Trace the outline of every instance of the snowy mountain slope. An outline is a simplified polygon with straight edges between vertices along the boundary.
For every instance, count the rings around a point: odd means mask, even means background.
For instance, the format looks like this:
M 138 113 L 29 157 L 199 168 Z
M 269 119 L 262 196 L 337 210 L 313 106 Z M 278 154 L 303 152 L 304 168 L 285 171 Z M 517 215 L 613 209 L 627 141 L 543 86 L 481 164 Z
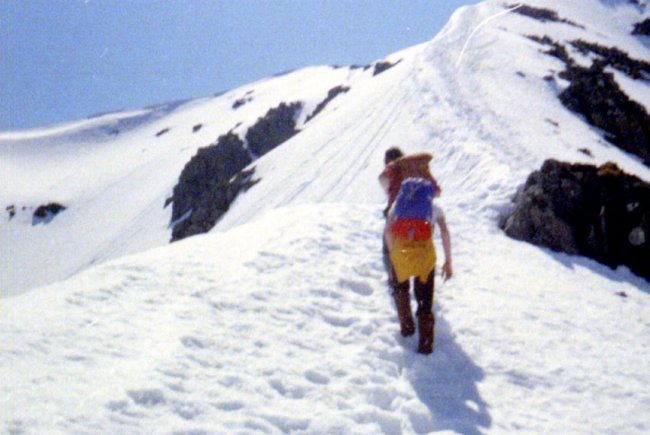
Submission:
M 2 301 L 10 316 L 0 319 L 0 418 L 6 430 L 30 433 L 56 432 L 167 433 L 427 433 L 442 430 L 465 433 L 526 431 L 532 433 L 643 433 L 647 431 L 647 326 L 648 295 L 636 287 L 638 280 L 615 282 L 623 277 L 591 264 L 568 265 L 534 248 L 515 249 L 506 238 L 486 252 L 487 236 L 480 235 L 476 264 L 460 249 L 458 280 L 438 287 L 437 349 L 431 357 L 415 354 L 416 338 L 400 338 L 379 255 L 382 207 L 320 204 L 279 209 L 226 233 L 215 233 L 98 266 L 67 281 Z M 627 299 L 618 298 L 611 290 L 627 291 Z M 522 253 L 530 260 L 524 264 L 517 260 Z M 535 274 L 540 283 L 524 279 Z
M 293 203 L 320 201 L 382 201 L 381 192 L 374 188 L 383 149 L 399 143 L 407 150 L 431 149 L 441 157 L 433 165 L 458 200 L 468 191 L 477 198 L 497 197 L 505 203 L 522 179 L 548 157 L 592 162 L 617 161 L 626 170 L 647 179 L 647 168 L 602 141 L 600 133 L 563 108 L 556 97 L 563 84 L 541 80 L 551 71 L 562 70 L 559 60 L 542 53 L 538 45 L 524 36 L 549 34 L 559 40 L 583 37 L 599 43 L 621 46 L 641 60 L 648 53 L 641 39 L 630 34 L 629 27 L 643 15 L 629 2 L 594 3 L 585 9 L 577 3 L 548 5 L 583 27 L 539 21 L 513 13 L 491 21 L 473 32 L 485 19 L 504 12 L 504 5 L 493 1 L 467 9 L 453 17 L 446 29 L 432 42 L 387 57 L 398 65 L 375 77 L 370 70 L 339 68 L 310 68 L 246 86 L 214 98 L 92 118 L 88 120 L 34 132 L 0 134 L 0 168 L 5 176 L 4 190 L 0 192 L 0 205 L 19 211 L 11 221 L 7 213 L 0 229 L 5 251 L 0 286 L 4 294 L 13 294 L 28 288 L 67 277 L 92 264 L 167 243 L 170 237 L 170 211 L 159 207 L 169 197 L 182 167 L 196 151 L 232 129 L 241 136 L 256 119 L 281 102 L 304 101 L 299 123 L 301 133 L 283 146 L 283 152 L 273 153 L 254 163 L 263 184 L 247 193 L 219 225 L 223 230 L 246 221 L 263 209 Z M 65 204 L 69 208 L 47 226 L 31 225 L 34 208 L 53 201 Z M 338 96 L 321 115 L 304 125 L 306 119 L 334 86 L 351 86 L 350 92 Z M 628 80 L 625 89 L 648 89 L 646 84 Z M 577 151 L 586 148 L 594 155 L 593 160 Z M 531 146 L 531 141 L 543 142 L 545 146 Z M 498 192 L 484 187 L 500 185 Z M 529 3 L 543 7 L 545 2 Z
M 0 264 L 0 286 L 3 296 L 67 277 L 94 263 L 168 243 L 171 236 L 169 226 L 171 211 L 163 208 L 183 167 L 199 147 L 208 145 L 221 134 L 251 125 L 270 108 L 284 101 L 302 100 L 305 105 L 300 123 L 325 98 L 330 88 L 365 76 L 372 77 L 372 72 L 345 68 L 316 67 L 261 81 L 213 98 L 133 112 L 109 114 L 67 125 L 34 131 L 0 134 L 0 167 L 4 182 L 0 188 L 0 206 L 14 206 L 17 213 L 12 219 L 8 213 L 1 217 L 0 232 L 3 260 Z M 67 209 L 47 225 L 32 225 L 34 208 L 53 201 L 66 205 Z
M 503 432 L 560 433 L 648 433 L 650 423 L 648 322 L 650 285 L 623 269 L 613 271 L 590 260 L 555 253 L 506 238 L 498 228 L 498 218 L 528 174 L 548 157 L 599 164 L 609 160 L 649 181 L 650 171 L 637 159 L 604 141 L 600 132 L 563 107 L 557 97 L 565 83 L 543 79 L 563 66 L 525 35 L 537 33 L 560 39 L 587 38 L 622 47 L 638 58 L 648 58 L 646 47 L 628 33 L 644 16 L 633 3 L 583 0 L 574 2 L 531 1 L 526 3 L 556 10 L 559 16 L 585 27 L 536 20 L 513 13 L 500 16 L 474 31 L 480 23 L 506 9 L 502 2 L 487 2 L 460 10 L 433 41 L 387 57 L 400 63 L 374 78 L 369 71 L 329 70 L 326 74 L 353 74 L 354 85 L 292 139 L 254 162 L 261 181 L 240 197 L 211 234 L 95 267 L 74 278 L 0 301 L 8 314 L 0 321 L 2 405 L 0 419 L 8 430 L 84 432 L 254 432 L 425 433 L 442 430 L 460 433 Z M 444 187 L 441 199 L 452 231 L 456 277 L 437 289 L 437 350 L 428 358 L 413 354 L 414 341 L 400 339 L 380 260 L 381 207 L 384 199 L 376 181 L 386 147 L 399 144 L 406 151 L 432 151 L 436 156 L 432 168 Z M 168 116 L 184 116 L 184 131 L 173 128 L 158 140 L 188 139 L 204 104 L 197 101 L 194 116 L 180 108 Z M 266 82 L 276 99 L 261 107 L 250 105 L 250 123 L 279 101 L 292 101 L 271 84 L 280 79 L 287 88 L 297 76 L 288 75 Z M 147 138 L 174 124 L 165 118 L 147 126 Z M 227 110 L 248 91 L 247 86 L 220 103 Z M 154 190 L 162 201 L 174 182 L 168 173 L 167 184 Z M 169 215 L 160 217 L 155 230 L 163 234 Z M 323 84 L 319 99 L 341 78 Z M 173 169 L 178 170 L 200 143 L 196 144 Z M 109 216 L 126 212 L 116 203 Z M 63 218 L 68 209 L 44 227 L 43 231 Z M 222 133 L 215 128 L 204 140 Z M 134 208 L 148 210 L 143 200 Z M 593 158 L 578 150 L 588 148 Z

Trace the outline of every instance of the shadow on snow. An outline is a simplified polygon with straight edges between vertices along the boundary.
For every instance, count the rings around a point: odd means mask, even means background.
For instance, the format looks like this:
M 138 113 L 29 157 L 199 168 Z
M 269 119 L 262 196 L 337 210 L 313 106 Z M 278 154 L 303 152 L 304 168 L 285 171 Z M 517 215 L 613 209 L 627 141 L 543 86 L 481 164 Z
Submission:
M 573 270 L 577 267 L 582 267 L 590 270 L 595 274 L 599 275 L 615 283 L 627 283 L 637 288 L 646 294 L 650 294 L 650 283 L 643 278 L 634 274 L 627 266 L 619 266 L 614 269 L 593 259 L 584 256 L 576 255 L 571 255 L 560 252 L 556 252 L 547 248 L 541 248 L 543 252 L 568 269 Z
M 470 358 L 454 340 L 449 324 L 440 315 L 436 315 L 436 338 L 435 349 L 432 355 L 428 356 L 417 355 L 408 371 L 407 376 L 420 400 L 430 409 L 434 430 L 448 430 L 465 434 L 481 434 L 481 428 L 488 429 L 492 422 L 486 402 L 480 396 L 477 385 L 484 377 L 484 372 Z M 418 432 L 428 432 L 431 428 L 413 427 Z M 411 349 L 414 340 L 409 340 L 403 344 Z

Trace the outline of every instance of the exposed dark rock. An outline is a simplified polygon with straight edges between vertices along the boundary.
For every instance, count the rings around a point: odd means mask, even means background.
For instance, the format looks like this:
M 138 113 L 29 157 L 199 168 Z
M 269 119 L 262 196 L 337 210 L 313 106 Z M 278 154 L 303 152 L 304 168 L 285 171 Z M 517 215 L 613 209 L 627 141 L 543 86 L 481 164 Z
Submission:
M 648 18 L 643 21 L 635 24 L 632 34 L 634 35 L 649 36 L 650 36 L 650 18 Z
M 165 207 L 172 202 L 172 242 L 194 235 L 208 232 L 227 211 L 239 193 L 247 190 L 260 180 L 253 179 L 255 168 L 245 169 L 253 160 L 251 153 L 261 156 L 279 145 L 298 132 L 295 128 L 297 115 L 302 107 L 302 103 L 296 102 L 290 104 L 282 103 L 277 107 L 269 110 L 265 116 L 258 119 L 257 123 L 247 130 L 246 138 L 248 149 L 238 135 L 232 132 L 222 136 L 212 145 L 199 149 L 196 155 L 186 164 L 174 189 L 172 197 L 165 200 Z
M 566 24 L 584 29 L 585 27 L 569 20 L 559 17 L 556 11 L 545 8 L 539 8 L 526 5 L 522 5 L 512 11 L 512 12 L 544 22 L 557 22 Z M 508 9 L 514 8 L 518 5 L 508 5 Z
M 600 56 L 599 63 L 605 66 L 610 66 L 626 74 L 634 79 L 640 79 L 646 77 L 650 77 L 650 63 L 642 60 L 633 59 L 625 52 L 615 47 L 608 47 L 582 40 L 575 40 L 570 43 L 583 54 L 587 54 L 592 53 Z
M 605 131 L 605 138 L 622 149 L 640 157 L 646 165 L 650 165 L 650 117 L 643 106 L 629 98 L 619 87 L 611 73 L 604 72 L 603 66 L 595 62 L 591 68 L 572 67 L 562 74 L 562 78 L 568 78 L 571 83 L 560 95 L 560 99 L 567 108 L 585 116 L 587 122 Z
M 156 137 L 159 137 L 169 132 L 170 130 L 170 128 L 164 128 L 156 133 Z
M 604 69 L 609 66 L 617 69 L 635 79 L 640 79 L 650 72 L 650 63 L 630 58 L 626 53 L 615 47 L 606 47 L 581 40 L 574 41 L 570 44 L 584 54 L 592 53 L 598 56 L 589 68 L 578 65 L 568 53 L 566 47 L 548 37 L 529 36 L 533 41 L 552 47 L 546 53 L 563 61 L 567 68 L 558 75 L 571 83 L 559 96 L 561 101 L 567 108 L 584 116 L 588 123 L 603 130 L 607 140 L 624 150 L 640 157 L 646 165 L 650 165 L 650 116 L 644 107 L 631 99 L 620 88 L 613 75 Z
M 579 148 L 578 151 L 590 157 L 593 157 L 592 151 L 587 148 Z
M 250 187 L 252 172 L 248 178 L 234 177 L 253 161 L 244 146 L 244 142 L 235 134 L 231 132 L 218 138 L 215 144 L 199 149 L 196 155 L 186 164 L 174 189 L 172 200 L 173 204 L 172 213 L 172 242 L 197 234 L 209 231 L 227 210 L 239 191 Z
M 246 92 L 243 97 L 240 98 L 236 100 L 235 101 L 232 106 L 233 110 L 235 110 L 253 100 L 253 97 L 251 96 L 254 92 L 254 90 L 252 89 Z
M 527 38 L 536 42 L 542 45 L 550 46 L 552 48 L 549 50 L 544 52 L 544 53 L 557 58 L 567 64 L 573 64 L 574 62 L 570 57 L 565 47 L 551 38 L 547 36 L 527 35 Z
M 248 129 L 246 136 L 246 140 L 249 150 L 257 157 L 262 156 L 293 136 L 299 131 L 296 128 L 296 120 L 299 113 L 302 108 L 302 102 L 295 102 L 288 104 L 283 102 L 278 107 L 270 109 L 264 117 L 259 118 L 255 125 Z
M 236 110 L 237 109 L 242 106 L 246 104 L 249 100 L 245 98 L 236 99 L 232 106 L 232 108 Z
M 516 74 L 521 77 L 523 78 L 527 77 L 526 76 L 523 72 L 519 71 L 518 70 Z
M 9 220 L 10 220 L 15 216 L 16 212 L 16 210 L 15 205 L 11 205 L 6 207 L 6 210 L 9 215 Z
M 56 202 L 53 202 L 48 204 L 39 206 L 33 214 L 32 220 L 32 224 L 34 225 L 42 223 L 46 224 L 52 221 L 55 216 L 66 209 L 66 207 Z
M 393 67 L 401 62 L 401 58 L 400 60 L 394 63 L 388 62 L 389 61 L 378 62 L 374 64 L 373 76 L 376 76 L 380 74 Z
M 591 165 L 565 163 L 554 160 L 547 160 L 540 170 L 532 173 L 516 197 L 514 211 L 504 219 L 502 227 L 510 237 L 569 254 L 587 256 L 613 268 L 623 264 L 635 273 L 650 281 L 650 184 L 634 176 L 624 173 L 613 162 L 598 167 Z
M 329 90 L 326 98 L 322 102 L 318 104 L 314 111 L 308 116 L 305 122 L 308 122 L 321 112 L 327 105 L 331 101 L 337 96 L 342 93 L 349 92 L 350 88 L 346 86 L 339 85 Z
M 192 130 L 194 134 L 195 133 L 197 132 L 200 131 L 203 126 L 202 124 L 196 124 L 198 125 L 194 125 Z

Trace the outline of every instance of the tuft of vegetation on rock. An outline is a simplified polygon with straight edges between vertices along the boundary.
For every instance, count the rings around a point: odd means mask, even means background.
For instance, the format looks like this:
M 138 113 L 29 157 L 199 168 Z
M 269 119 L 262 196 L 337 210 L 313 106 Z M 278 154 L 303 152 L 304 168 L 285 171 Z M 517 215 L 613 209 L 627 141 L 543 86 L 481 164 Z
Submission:
M 270 109 L 265 115 L 257 120 L 256 124 L 249 128 L 246 134 L 246 141 L 249 149 L 255 156 L 260 157 L 273 149 L 290 138 L 298 132 L 296 128 L 296 120 L 303 106 L 302 102 L 295 102 L 288 104 L 283 102 L 278 107 Z
M 307 117 L 305 122 L 308 122 L 316 116 L 335 98 L 342 93 L 347 93 L 350 89 L 350 87 L 339 85 L 329 90 L 326 99 L 320 102 L 317 106 L 313 112 Z
M 612 268 L 623 265 L 628 267 L 636 274 L 650 281 L 650 184 L 634 176 L 625 173 L 613 163 L 607 163 L 599 167 L 591 165 L 565 163 L 553 159 L 545 161 L 541 169 L 532 173 L 514 200 L 514 210 L 502 221 L 502 228 L 510 237 L 569 254 L 589 257 Z

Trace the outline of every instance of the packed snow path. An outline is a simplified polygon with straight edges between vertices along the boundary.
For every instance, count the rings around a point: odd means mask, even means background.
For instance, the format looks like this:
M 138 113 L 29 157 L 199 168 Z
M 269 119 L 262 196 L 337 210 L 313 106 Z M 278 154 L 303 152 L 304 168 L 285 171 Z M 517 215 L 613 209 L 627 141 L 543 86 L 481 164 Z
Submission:
M 471 250 L 475 240 L 465 234 L 457 236 L 457 277 L 437 289 L 436 351 L 430 356 L 415 354 L 416 338 L 401 339 L 380 256 L 382 220 L 380 207 L 324 204 L 280 209 L 231 231 L 192 238 L 165 248 L 117 260 L 92 269 L 72 279 L 2 301 L 5 316 L 0 321 L 0 421 L 6 431 L 31 433 L 62 432 L 147 433 L 154 431 L 186 433 L 427 433 L 442 430 L 464 433 L 527 431 L 537 433 L 647 433 L 648 302 L 642 281 L 592 263 L 526 248 L 527 263 L 514 261 L 519 243 L 498 235 L 476 233 L 479 248 Z M 555 282 L 554 275 L 571 273 L 574 279 Z
M 439 317 L 436 354 L 431 358 L 415 354 L 416 338 L 401 339 L 380 257 L 381 211 L 375 207 L 325 206 L 283 210 L 230 233 L 197 238 L 138 256 L 115 261 L 34 293 L 2 301 L 11 316 L 0 320 L 0 341 L 5 349 L 0 354 L 0 420 L 10 432 L 42 433 L 54 430 L 68 432 L 146 432 L 154 428 L 185 432 L 231 433 L 241 431 L 276 433 L 302 430 L 312 433 L 423 433 L 446 428 L 470 434 L 490 425 L 490 417 L 476 385 L 484 376 L 457 344 L 443 317 Z M 27 298 L 32 308 L 23 309 Z

